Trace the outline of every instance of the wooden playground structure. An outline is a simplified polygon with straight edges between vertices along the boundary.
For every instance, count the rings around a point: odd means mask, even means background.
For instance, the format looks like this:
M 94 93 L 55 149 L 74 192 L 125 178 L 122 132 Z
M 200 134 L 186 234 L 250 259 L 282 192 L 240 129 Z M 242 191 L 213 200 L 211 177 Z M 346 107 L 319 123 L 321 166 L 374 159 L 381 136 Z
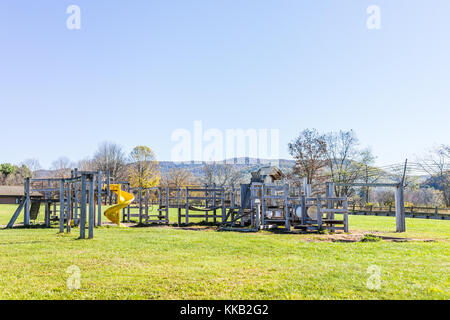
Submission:
M 220 230 L 239 231 L 257 231 L 263 229 L 283 229 L 289 231 L 293 228 L 308 231 L 317 231 L 327 229 L 334 232 L 338 230 L 348 233 L 348 204 L 347 197 L 336 197 L 332 194 L 333 184 L 327 184 L 327 194 L 323 196 L 312 196 L 310 185 L 304 184 L 302 188 L 295 187 L 282 183 L 265 183 L 256 181 L 249 184 L 243 184 L 239 186 L 190 186 L 179 188 L 160 187 L 150 188 L 134 188 L 129 191 L 135 193 L 135 205 L 129 207 L 123 212 L 122 221 L 130 223 L 132 218 L 138 218 L 139 224 L 169 224 L 169 210 L 174 209 L 177 213 L 177 225 L 189 224 L 192 218 L 206 222 L 220 225 Z M 132 214 L 130 209 L 138 209 L 138 213 Z M 337 218 L 338 213 L 342 218 Z
M 45 206 L 44 227 L 50 227 L 50 220 L 59 220 L 59 232 L 71 232 L 71 227 L 79 227 L 81 240 L 86 238 L 86 225 L 88 230 L 88 238 L 94 238 L 94 226 L 102 226 L 102 205 L 111 204 L 113 197 L 111 189 L 118 194 L 118 203 L 121 190 L 129 195 L 129 201 L 117 207 L 117 223 L 128 223 L 137 222 L 132 218 L 137 218 L 140 225 L 161 224 L 170 225 L 170 209 L 177 211 L 177 225 L 188 224 L 194 220 L 218 225 L 220 230 L 229 231 L 290 230 L 296 229 L 306 232 L 316 232 L 324 230 L 348 232 L 348 200 L 346 196 L 336 197 L 334 193 L 334 183 L 328 182 L 325 187 L 325 194 L 312 191 L 305 178 L 300 185 L 291 185 L 278 177 L 269 180 L 254 174 L 251 183 L 237 186 L 204 186 L 136 188 L 131 188 L 130 183 L 126 181 L 112 182 L 109 172 L 99 172 L 79 171 L 75 169 L 68 178 L 25 179 L 25 195 L 6 227 L 11 229 L 22 211 L 24 211 L 24 227 L 30 227 L 30 220 L 36 220 L 42 202 Z M 396 211 L 397 232 L 405 232 L 405 214 L 402 184 L 391 185 L 387 187 L 396 187 Z M 38 199 L 31 197 L 32 192 L 41 192 L 45 197 Z M 59 212 L 56 211 L 59 203 Z
M 102 198 L 111 197 L 110 184 L 110 176 L 109 172 L 101 172 L 79 171 L 76 169 L 71 172 L 71 178 L 52 178 L 34 179 L 26 178 L 24 183 L 25 195 L 13 215 L 6 228 L 12 228 L 21 212 L 24 212 L 23 226 L 28 227 L 31 225 L 30 220 L 36 220 L 42 202 L 45 206 L 44 223 L 44 227 L 50 227 L 51 220 L 59 220 L 59 233 L 70 232 L 73 226 L 80 226 L 80 239 L 86 239 L 86 224 L 88 227 L 88 239 L 94 238 L 94 226 L 100 226 L 102 223 Z M 34 192 L 42 193 L 44 197 L 40 199 L 33 199 L 30 195 Z M 59 204 L 59 213 L 57 210 L 57 204 Z

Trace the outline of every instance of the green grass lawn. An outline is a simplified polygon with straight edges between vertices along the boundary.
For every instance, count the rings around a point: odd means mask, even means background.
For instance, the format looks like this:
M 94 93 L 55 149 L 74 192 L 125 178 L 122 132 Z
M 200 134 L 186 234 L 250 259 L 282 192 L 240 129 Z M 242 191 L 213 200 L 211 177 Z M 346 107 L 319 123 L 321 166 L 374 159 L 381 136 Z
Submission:
M 410 242 L 324 242 L 321 235 L 220 232 L 210 229 L 196 231 L 173 227 L 149 227 L 133 228 L 103 227 L 95 229 L 95 240 L 77 240 L 79 229 L 75 228 L 71 234 L 57 234 L 57 229 L 0 229 L 0 299 L 450 299 L 450 272 L 450 221 L 407 219 L 407 234 L 395 234 L 395 221 L 392 217 L 349 216 L 351 232 L 368 231 L 401 237 L 437 240 L 433 242 L 414 241 Z M 81 272 L 81 290 L 70 290 L 66 285 L 69 275 L 68 266 L 78 266 Z M 368 289 L 367 282 L 371 280 L 368 268 L 375 265 L 380 268 L 380 289 Z M 16 206 L 0 205 L 0 225 L 6 225 Z M 171 221 L 176 222 L 175 212 L 171 212 Z

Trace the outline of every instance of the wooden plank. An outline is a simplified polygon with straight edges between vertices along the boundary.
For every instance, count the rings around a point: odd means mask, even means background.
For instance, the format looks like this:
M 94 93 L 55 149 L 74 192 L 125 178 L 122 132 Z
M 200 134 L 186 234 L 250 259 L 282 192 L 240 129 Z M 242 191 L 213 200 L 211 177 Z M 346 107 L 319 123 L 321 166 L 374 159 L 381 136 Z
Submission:
M 183 214 L 185 215 L 181 215 L 181 217 L 190 218 L 204 218 L 207 216 L 203 215 L 195 214 L 188 214 L 190 215 Z M 223 216 L 219 215 L 209 215 L 209 217 L 216 218 L 220 218 Z
M 333 183 L 337 186 L 347 186 L 364 187 L 396 187 L 400 184 L 396 183 Z
M 21 212 L 24 207 L 26 202 L 26 198 L 24 197 L 20 203 L 18 207 L 13 215 L 6 228 L 12 228 L 14 224 Z
M 322 209 L 321 211 L 324 213 L 344 213 L 348 211 L 349 210 L 343 209 L 336 209 L 332 208 L 334 209 Z

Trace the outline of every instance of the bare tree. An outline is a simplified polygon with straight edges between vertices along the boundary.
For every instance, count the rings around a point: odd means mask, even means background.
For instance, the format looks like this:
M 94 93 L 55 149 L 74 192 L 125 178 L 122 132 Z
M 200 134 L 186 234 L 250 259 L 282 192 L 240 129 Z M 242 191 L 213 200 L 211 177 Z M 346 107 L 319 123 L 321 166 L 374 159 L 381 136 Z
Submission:
M 339 183 L 354 183 L 360 175 L 362 167 L 357 163 L 359 155 L 359 150 L 357 149 L 359 142 L 353 130 L 348 131 L 330 132 L 325 137 L 327 145 L 327 165 L 329 169 L 329 175 L 332 182 Z M 344 194 L 349 195 L 355 190 L 350 186 L 335 186 L 335 193 L 338 197 Z
M 86 159 L 81 160 L 79 161 L 77 166 L 79 170 L 84 171 L 94 171 L 97 169 L 96 164 L 93 159 L 86 158 Z
M 193 173 L 182 168 L 173 168 L 169 170 L 169 171 L 162 175 L 160 183 L 161 186 L 175 188 L 184 187 L 192 184 L 194 180 Z
M 305 129 L 298 137 L 288 144 L 289 152 L 295 159 L 296 163 L 294 167 L 294 173 L 299 177 L 307 177 L 307 183 L 312 184 L 313 180 L 317 178 L 320 171 L 325 167 L 327 163 L 326 159 L 327 151 L 325 136 L 318 133 L 317 129 Z
M 383 171 L 374 166 L 375 157 L 369 149 L 366 149 L 361 152 L 361 156 L 362 176 L 361 178 L 362 182 L 367 184 L 371 183 L 375 183 L 382 177 Z M 370 195 L 370 187 L 366 186 L 361 188 L 362 194 L 363 200 L 364 198 L 364 203 L 368 203 Z
M 359 146 L 359 142 L 353 130 L 345 131 L 341 131 L 337 132 L 331 132 L 326 135 L 327 149 L 327 158 L 328 174 L 332 182 L 338 183 L 351 184 L 357 182 L 371 183 L 378 179 L 381 174 L 381 170 L 376 170 L 372 165 L 375 158 L 369 149 L 360 150 Z M 337 196 L 348 195 L 352 195 L 355 191 L 354 187 L 350 186 L 335 186 L 335 193 Z M 369 187 L 363 187 L 365 202 L 369 202 Z
M 114 143 L 110 142 L 102 142 L 99 146 L 92 160 L 94 170 L 109 171 L 111 176 L 115 180 L 123 180 L 126 176 L 126 159 L 125 155 L 120 146 Z
M 33 158 L 29 158 L 31 159 L 27 159 L 22 162 L 22 165 L 24 165 L 31 171 L 33 176 L 35 172 L 42 169 L 42 167 L 38 160 Z
M 243 182 L 244 176 L 241 172 L 232 165 L 228 164 L 221 164 L 214 162 L 210 163 L 205 163 L 202 168 L 203 174 L 199 181 L 203 184 L 210 185 L 214 184 L 218 186 L 233 185 Z
M 450 159 L 449 146 L 443 145 L 442 146 L 432 149 L 426 157 L 422 159 L 419 164 L 422 169 L 430 175 L 433 179 L 438 189 L 442 191 L 443 195 L 444 202 L 447 207 L 450 207 Z
M 52 162 L 51 170 L 53 168 L 55 177 L 66 178 L 70 177 L 70 173 L 72 169 L 75 165 L 74 164 L 69 158 L 63 156 Z

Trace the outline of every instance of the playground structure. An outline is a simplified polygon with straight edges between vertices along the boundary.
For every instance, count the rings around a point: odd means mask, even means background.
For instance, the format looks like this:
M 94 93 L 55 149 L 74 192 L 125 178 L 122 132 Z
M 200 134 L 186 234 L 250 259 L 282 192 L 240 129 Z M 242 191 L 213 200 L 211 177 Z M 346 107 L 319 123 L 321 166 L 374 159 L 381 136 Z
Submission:
M 135 217 L 139 218 L 139 223 L 152 224 L 150 223 L 169 224 L 169 209 L 176 209 L 178 226 L 191 223 L 191 218 L 209 223 L 220 224 L 220 230 L 241 231 L 257 231 L 263 229 L 283 229 L 289 231 L 293 228 L 305 231 L 317 231 L 327 229 L 334 232 L 338 230 L 348 232 L 348 202 L 347 197 L 335 197 L 332 192 L 333 184 L 327 184 L 327 191 L 324 197 L 311 195 L 311 186 L 305 183 L 302 188 L 291 186 L 281 181 L 277 183 L 266 183 L 258 181 L 254 181 L 249 184 L 242 184 L 238 187 L 234 186 L 191 186 L 175 188 L 171 187 L 135 188 L 130 191 L 136 194 L 136 206 L 130 206 L 123 215 L 123 222 L 131 222 L 131 218 Z M 138 209 L 139 214 L 133 214 L 129 211 L 132 207 Z M 340 214 L 343 218 L 337 219 L 336 214 Z
M 25 195 L 7 226 L 11 229 L 23 209 L 25 227 L 30 226 L 30 219 L 35 220 L 42 202 L 45 206 L 44 226 L 50 227 L 50 220 L 59 220 L 59 232 L 70 232 L 72 226 L 80 226 L 80 239 L 85 239 L 86 223 L 88 227 L 88 238 L 94 238 L 94 226 L 102 226 L 102 202 L 112 204 L 113 194 L 117 195 L 117 204 L 107 209 L 104 214 L 109 220 L 118 225 L 135 222 L 132 218 L 137 218 L 140 225 L 159 224 L 170 224 L 170 209 L 176 209 L 178 226 L 191 223 L 193 218 L 197 222 L 202 221 L 219 225 L 219 230 L 236 231 L 283 230 L 299 229 L 304 232 L 328 230 L 332 232 L 340 231 L 348 232 L 348 200 L 346 196 L 335 197 L 333 187 L 342 184 L 326 183 L 324 196 L 317 191 L 313 193 L 305 178 L 299 185 L 289 185 L 278 172 L 272 173 L 270 180 L 268 174 L 252 174 L 251 183 L 237 186 L 204 186 L 136 188 L 131 188 L 130 183 L 125 181 L 112 182 L 108 172 L 99 172 L 79 171 L 75 169 L 68 178 L 25 179 Z M 396 187 L 396 212 L 397 232 L 405 232 L 405 214 L 403 195 L 404 185 L 400 184 L 377 184 L 377 186 Z M 31 197 L 32 192 L 41 192 L 44 196 L 41 200 Z M 59 217 L 56 211 L 56 206 L 59 202 Z M 138 209 L 138 213 L 134 213 L 131 209 Z
M 70 232 L 73 226 L 80 226 L 80 239 L 86 239 L 86 224 L 88 227 L 88 238 L 92 239 L 94 236 L 94 225 L 100 226 L 102 223 L 102 199 L 109 197 L 111 200 L 110 176 L 109 172 L 103 172 L 79 171 L 75 168 L 71 173 L 71 178 L 50 178 L 34 179 L 26 178 L 24 184 L 24 196 L 17 209 L 6 227 L 11 229 L 22 211 L 24 212 L 23 226 L 30 227 L 30 220 L 36 220 L 42 202 L 45 206 L 44 223 L 44 227 L 50 227 L 50 220 L 59 220 L 59 233 Z M 33 199 L 30 195 L 34 192 L 39 192 L 45 196 L 41 199 Z M 113 206 L 108 213 L 112 214 L 115 211 Z M 113 185 L 116 192 L 118 191 L 117 185 Z M 57 204 L 59 204 L 59 217 L 57 210 Z

